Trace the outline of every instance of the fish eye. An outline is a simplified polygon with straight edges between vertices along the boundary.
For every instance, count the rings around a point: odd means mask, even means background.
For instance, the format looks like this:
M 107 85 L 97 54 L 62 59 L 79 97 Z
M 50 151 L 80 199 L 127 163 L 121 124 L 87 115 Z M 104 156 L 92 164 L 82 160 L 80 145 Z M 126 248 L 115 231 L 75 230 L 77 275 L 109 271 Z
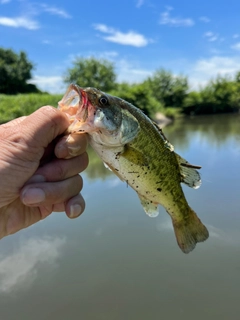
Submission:
M 105 96 L 101 96 L 103 97 L 100 97 L 99 102 L 103 105 L 107 105 L 108 104 L 108 100 Z

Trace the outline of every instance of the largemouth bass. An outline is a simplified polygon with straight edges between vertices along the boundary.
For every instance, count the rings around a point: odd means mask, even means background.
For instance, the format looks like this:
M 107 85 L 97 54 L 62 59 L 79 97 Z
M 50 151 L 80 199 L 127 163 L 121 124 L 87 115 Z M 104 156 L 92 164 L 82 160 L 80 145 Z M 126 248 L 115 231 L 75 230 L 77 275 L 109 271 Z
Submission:
M 106 166 L 136 191 L 146 213 L 152 217 L 157 216 L 159 204 L 163 206 L 171 217 L 178 245 L 185 254 L 193 250 L 198 242 L 205 241 L 209 236 L 208 231 L 188 204 L 181 187 L 181 182 L 193 188 L 198 188 L 201 183 L 200 175 L 197 170 L 201 167 L 192 165 L 175 153 L 173 147 L 166 138 L 161 129 L 146 116 L 142 111 L 131 104 L 119 98 L 106 94 L 95 88 L 84 88 L 71 84 L 59 104 L 59 109 L 67 114 L 71 122 L 68 133 L 87 133 L 90 144 L 103 161 Z

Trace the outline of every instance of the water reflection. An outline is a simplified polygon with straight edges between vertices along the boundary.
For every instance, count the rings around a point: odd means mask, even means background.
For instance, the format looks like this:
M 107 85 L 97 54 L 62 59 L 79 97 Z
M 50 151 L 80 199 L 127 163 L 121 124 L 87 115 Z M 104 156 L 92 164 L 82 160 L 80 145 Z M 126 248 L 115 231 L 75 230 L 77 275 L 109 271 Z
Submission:
M 234 139 L 240 144 L 240 114 L 223 114 L 221 115 L 214 115 L 193 117 L 186 121 L 185 118 L 180 119 L 174 123 L 169 125 L 168 127 L 164 128 L 164 132 L 166 132 L 170 141 L 174 140 L 174 144 L 180 149 L 187 149 L 189 146 L 189 144 L 192 140 L 191 136 L 193 135 L 198 136 L 201 141 L 209 141 L 213 147 L 220 147 L 224 145 L 229 139 Z
M 112 175 L 111 171 L 104 166 L 102 161 L 93 150 L 90 146 L 88 149 L 88 152 L 90 160 L 90 161 L 88 169 L 86 170 L 86 174 L 88 178 L 93 180 L 96 179 L 101 179 L 103 180 Z
M 38 239 L 35 238 L 26 240 L 20 244 L 16 246 L 12 253 L 3 256 L 2 254 L 0 257 L 0 293 L 9 293 L 14 290 L 19 289 L 20 286 L 26 287 L 28 285 L 38 276 L 39 266 L 42 264 L 49 266 L 56 262 L 56 259 L 59 257 L 62 246 L 65 244 L 66 240 L 58 237 L 53 238 L 47 237 L 48 238 Z
M 71 220 L 66 218 L 65 214 L 56 213 L 40 223 L 0 241 L 0 318 L 6 320 L 20 319 L 29 320 L 55 319 L 62 320 L 70 319 L 103 320 L 147 320 L 168 319 L 193 320 L 233 320 L 238 319 L 240 288 L 240 197 L 240 148 L 239 115 L 223 115 L 182 119 L 165 128 L 164 132 L 174 146 L 177 152 L 192 163 L 202 165 L 201 171 L 203 184 L 197 191 L 183 186 L 188 202 L 210 231 L 210 237 L 206 242 L 197 245 L 196 249 L 188 255 L 184 255 L 177 246 L 170 219 L 164 209 L 160 208 L 160 215 L 154 219 L 147 217 L 142 208 L 135 192 L 104 167 L 100 159 L 91 152 L 90 157 L 90 165 L 87 172 L 83 173 L 84 183 L 83 194 L 86 200 L 86 211 L 79 219 Z
M 188 149 L 194 138 L 194 144 L 200 145 L 205 143 L 210 144 L 213 151 L 217 151 L 219 148 L 224 147 L 226 143 L 233 141 L 234 145 L 233 147 L 236 153 L 240 153 L 240 114 L 224 114 L 222 115 L 199 116 L 190 118 L 187 122 L 185 118 L 179 119 L 163 129 L 164 132 L 168 139 L 174 146 L 177 152 L 182 152 Z M 101 160 L 91 148 L 89 148 L 90 165 L 86 172 L 88 179 L 105 179 L 113 174 L 107 169 L 106 169 Z

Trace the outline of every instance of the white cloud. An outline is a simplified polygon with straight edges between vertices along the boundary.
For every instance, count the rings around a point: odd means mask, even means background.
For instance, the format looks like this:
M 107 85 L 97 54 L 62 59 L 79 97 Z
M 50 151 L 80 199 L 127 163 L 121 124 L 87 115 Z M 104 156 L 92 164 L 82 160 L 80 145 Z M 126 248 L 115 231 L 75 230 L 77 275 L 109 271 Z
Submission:
M 234 39 L 239 38 L 239 34 L 234 34 L 233 37 Z
M 231 46 L 232 49 L 240 51 L 240 42 L 237 43 Z
M 108 180 L 107 187 L 111 189 L 116 187 L 123 183 L 120 179 L 116 178 L 115 178 Z M 111 171 L 113 170 L 108 169 Z M 107 168 L 106 165 L 105 167 Z
M 208 41 L 211 42 L 217 41 L 219 39 L 219 35 L 210 31 L 209 31 L 204 34 L 205 39 L 206 37 Z
M 3 25 L 8 27 L 21 28 L 25 28 L 30 30 L 34 30 L 39 29 L 40 26 L 39 26 L 38 22 L 33 20 L 26 17 L 14 17 L 16 18 L 2 17 L 0 15 L 0 25 Z
M 57 15 L 64 18 L 71 18 L 71 17 L 65 10 L 55 7 L 50 6 L 46 4 L 41 4 L 41 6 L 43 9 L 43 11 L 47 12 L 54 15 Z
M 104 40 L 116 43 L 123 45 L 128 45 L 137 47 L 141 47 L 146 46 L 149 42 L 149 40 L 147 39 L 142 35 L 133 31 L 130 31 L 126 33 L 123 33 L 113 28 L 107 26 L 103 24 L 97 24 L 93 27 L 97 30 L 103 33 L 109 34 L 108 36 L 104 36 L 103 38 Z
M 209 238 L 208 242 L 211 239 L 216 239 L 214 241 L 221 241 L 221 246 L 222 244 L 234 246 L 232 245 L 238 245 L 239 241 L 239 235 L 230 235 L 228 234 L 223 230 L 212 225 L 206 224 L 206 226 L 209 232 Z M 161 232 L 164 231 L 171 232 L 173 231 L 173 227 L 171 219 L 170 219 L 159 222 L 156 222 L 156 225 L 157 231 Z
M 152 74 L 152 71 L 140 68 L 138 66 L 134 65 L 126 60 L 122 59 L 121 60 L 119 59 L 116 65 L 117 67 L 117 81 L 122 82 L 134 83 L 138 83 L 142 81 Z
M 95 27 L 95 29 L 104 33 L 114 33 L 115 31 L 114 29 L 106 26 L 107 25 L 101 24 L 97 24 L 93 27 Z
M 48 92 L 53 94 L 58 93 L 62 93 L 66 89 L 66 85 L 63 82 L 63 78 L 60 76 L 40 76 L 36 75 L 28 82 L 34 84 L 40 89 L 40 90 Z
M 201 21 L 207 23 L 211 21 L 208 17 L 204 16 L 203 16 L 198 19 Z
M 171 231 L 173 231 L 173 227 L 171 219 L 167 219 L 169 220 L 166 220 L 159 222 L 160 221 L 156 222 L 156 226 L 157 230 L 158 231 L 162 232 L 164 230 L 173 232 Z
M 45 44 L 51 44 L 51 41 L 47 40 L 43 40 L 42 43 Z
M 11 2 L 11 0 L 0 0 L 0 4 L 5 4 Z
M 97 59 L 107 59 L 105 60 L 115 61 L 115 60 L 118 56 L 119 55 L 118 52 L 114 51 L 107 51 L 99 52 L 95 51 L 94 53 L 92 50 L 92 53 L 91 51 L 87 57 L 88 58 L 97 57 Z
M 136 7 L 139 8 L 144 4 L 144 0 L 137 0 Z
M 13 252 L 4 257 L 2 255 L 0 258 L 0 292 L 10 292 L 13 290 L 17 289 L 18 286 L 31 282 L 38 271 L 38 267 L 39 263 L 43 263 L 48 265 L 54 263 L 59 256 L 60 255 L 60 251 L 65 243 L 65 239 L 57 238 L 46 238 L 44 239 L 30 239 L 24 243 Z
M 71 18 L 71 16 L 65 11 L 56 7 L 52 7 L 48 5 L 44 4 L 31 3 L 33 4 L 28 4 L 25 9 L 25 14 L 20 16 L 12 17 L 0 16 L 0 25 L 7 26 L 5 27 L 24 28 L 30 30 L 35 30 L 40 28 L 39 22 L 30 17 L 38 16 L 44 12 L 45 12 L 65 18 Z M 9 0 L 0 0 L 2 4 L 5 3 L 10 2 Z
M 190 85 L 195 89 L 199 89 L 199 85 L 204 86 L 209 80 L 215 78 L 218 74 L 223 76 L 228 75 L 233 75 L 240 70 L 240 56 L 232 57 L 214 56 L 208 59 L 199 59 L 192 67 L 188 67 L 188 76 Z
M 165 25 L 174 26 L 178 27 L 179 26 L 185 26 L 189 27 L 194 25 L 196 23 L 190 18 L 185 18 L 173 17 L 170 15 L 170 11 L 174 10 L 173 9 L 172 7 L 167 7 L 165 12 L 162 13 L 160 19 L 159 23 Z
M 117 53 L 119 52 L 111 51 L 96 52 L 98 51 L 94 52 L 88 52 L 90 53 L 84 57 L 88 58 L 95 57 L 105 59 L 112 61 L 115 65 L 116 69 L 117 80 L 118 82 L 139 83 L 144 80 L 153 73 L 153 71 L 148 69 L 143 69 L 137 62 L 133 61 L 133 62 L 126 59 L 121 58 L 121 56 Z M 76 56 L 74 55 L 70 55 L 68 60 L 67 63 L 71 63 L 75 60 Z

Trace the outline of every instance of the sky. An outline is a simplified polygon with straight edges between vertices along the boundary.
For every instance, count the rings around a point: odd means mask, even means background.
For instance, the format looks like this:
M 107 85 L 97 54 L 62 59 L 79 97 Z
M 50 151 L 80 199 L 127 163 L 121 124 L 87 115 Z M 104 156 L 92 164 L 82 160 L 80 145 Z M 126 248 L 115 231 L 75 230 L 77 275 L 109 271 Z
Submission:
M 0 47 L 12 49 L 16 52 L 25 51 L 29 60 L 34 64 L 33 77 L 33 82 L 42 90 L 54 93 L 63 93 L 67 87 L 62 80 L 69 67 L 73 67 L 73 62 L 76 57 L 106 59 L 114 63 L 118 81 L 139 82 L 150 76 L 158 69 L 163 68 L 171 72 L 175 75 L 183 75 L 188 77 L 191 88 L 197 89 L 218 75 L 233 75 L 240 70 L 240 0 L 234 0 L 198 0 L 192 1 L 166 0 L 162 1 L 158 0 L 83 0 L 34 1 L 28 0 L 0 0 Z

